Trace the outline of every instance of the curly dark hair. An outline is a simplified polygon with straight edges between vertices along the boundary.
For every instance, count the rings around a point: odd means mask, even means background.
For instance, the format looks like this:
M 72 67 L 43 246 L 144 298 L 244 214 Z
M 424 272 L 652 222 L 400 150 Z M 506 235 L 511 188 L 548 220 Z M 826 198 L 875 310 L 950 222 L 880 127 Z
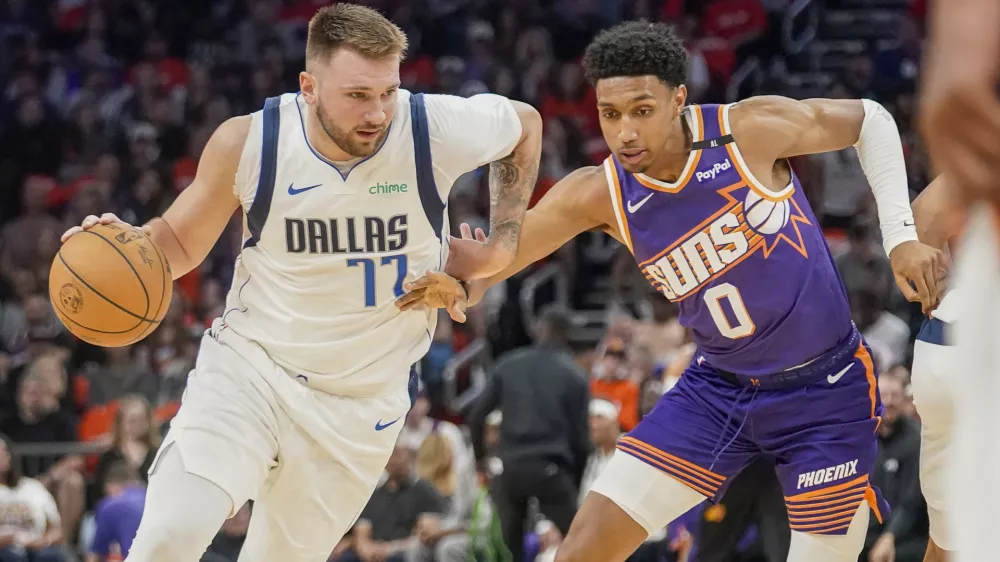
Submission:
M 683 43 L 671 27 L 663 23 L 651 23 L 647 21 L 635 21 L 620 24 L 599 33 L 586 49 L 583 62 L 587 77 L 591 84 L 596 84 L 599 80 L 613 77 L 654 75 L 668 86 L 675 87 L 685 82 L 687 77 L 688 55 Z

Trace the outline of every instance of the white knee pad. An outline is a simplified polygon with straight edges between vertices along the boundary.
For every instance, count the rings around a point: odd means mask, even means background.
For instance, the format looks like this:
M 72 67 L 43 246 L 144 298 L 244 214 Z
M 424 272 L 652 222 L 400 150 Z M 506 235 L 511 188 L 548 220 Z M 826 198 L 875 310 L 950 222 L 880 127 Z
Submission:
M 870 513 L 870 508 L 867 502 L 861 502 L 853 518 L 845 535 L 816 535 L 792 530 L 788 562 L 856 562 L 863 548 L 868 528 Z
M 660 531 L 668 524 L 705 500 L 705 496 L 689 487 L 673 477 L 620 450 L 615 452 L 591 489 L 591 493 L 596 492 L 612 500 L 627 513 L 650 534 Z
M 232 509 L 232 501 L 227 493 L 214 484 L 185 470 L 179 447 L 167 445 L 167 449 L 162 452 L 150 477 L 142 520 L 126 562 L 198 562 Z

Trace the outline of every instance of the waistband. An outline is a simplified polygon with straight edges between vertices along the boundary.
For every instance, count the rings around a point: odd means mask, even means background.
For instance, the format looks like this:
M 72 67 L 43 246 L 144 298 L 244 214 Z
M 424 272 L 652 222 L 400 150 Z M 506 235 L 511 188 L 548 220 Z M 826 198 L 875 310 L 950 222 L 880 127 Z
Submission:
M 837 345 L 808 363 L 798 367 L 763 376 L 753 376 L 743 375 L 713 368 L 722 379 L 736 386 L 751 387 L 763 389 L 782 389 L 803 387 L 813 383 L 833 373 L 853 357 L 862 341 L 862 336 L 857 329 L 853 328 L 850 335 Z
M 947 339 L 948 333 L 953 327 L 953 324 L 945 322 L 935 317 L 929 317 L 924 322 L 916 337 L 917 340 L 932 344 L 943 346 L 950 346 L 954 344 Z

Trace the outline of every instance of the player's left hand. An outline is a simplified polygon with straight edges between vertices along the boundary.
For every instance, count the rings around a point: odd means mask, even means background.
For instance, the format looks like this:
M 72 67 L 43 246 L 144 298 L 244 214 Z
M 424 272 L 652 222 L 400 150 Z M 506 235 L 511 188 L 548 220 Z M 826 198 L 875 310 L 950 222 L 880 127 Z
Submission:
M 452 320 L 463 323 L 467 320 L 465 313 L 468 305 L 468 295 L 466 290 L 458 280 L 443 272 L 428 271 L 424 276 L 404 284 L 404 288 L 407 292 L 395 300 L 395 304 L 401 311 L 445 308 Z
M 946 282 L 948 267 L 945 254 L 941 251 L 917 241 L 908 241 L 897 245 L 889 256 L 892 269 L 898 286 L 908 301 L 921 303 L 923 313 L 928 314 L 937 307 L 947 287 Z
M 451 276 L 468 281 L 487 278 L 501 272 L 513 263 L 515 256 L 505 249 L 491 243 L 485 232 L 480 228 L 476 228 L 474 233 L 468 224 L 464 223 L 460 225 L 461 238 L 451 237 L 449 241 L 449 256 L 445 271 Z

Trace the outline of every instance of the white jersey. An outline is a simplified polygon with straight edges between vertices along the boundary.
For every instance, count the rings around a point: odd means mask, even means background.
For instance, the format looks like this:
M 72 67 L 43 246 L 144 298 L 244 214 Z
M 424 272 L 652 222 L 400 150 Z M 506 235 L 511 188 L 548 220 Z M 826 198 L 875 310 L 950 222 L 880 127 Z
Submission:
M 277 364 L 315 388 L 336 394 L 369 395 L 380 393 L 392 384 L 405 384 L 407 372 L 429 349 L 436 321 L 436 311 L 399 311 L 394 305 L 404 283 L 443 266 L 447 256 L 448 224 L 445 205 L 452 185 L 459 176 L 509 154 L 521 136 L 521 124 L 508 99 L 490 93 L 467 98 L 439 95 L 414 95 L 400 89 L 392 123 L 381 148 L 344 173 L 318 153 L 308 142 L 305 125 L 308 107 L 297 93 L 269 99 L 262 110 L 255 113 L 236 176 L 235 191 L 244 212 L 244 240 L 222 322 L 236 333 L 260 345 Z

